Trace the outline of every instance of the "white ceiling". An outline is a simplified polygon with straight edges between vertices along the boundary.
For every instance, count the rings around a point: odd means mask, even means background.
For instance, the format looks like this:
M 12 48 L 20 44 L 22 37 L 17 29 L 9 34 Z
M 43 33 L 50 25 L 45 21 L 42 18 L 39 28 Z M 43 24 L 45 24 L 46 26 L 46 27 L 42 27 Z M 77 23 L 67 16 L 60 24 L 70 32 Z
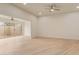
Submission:
M 28 3 L 25 5 L 24 5 L 21 3 L 16 3 L 18 4 L 13 4 L 11 5 L 15 5 L 15 6 L 20 8 L 36 16 L 43 16 L 51 15 L 56 14 L 65 13 L 72 12 L 79 11 L 78 7 L 77 9 L 76 6 L 79 6 L 79 4 L 77 3 L 55 3 L 57 8 L 62 9 L 59 11 L 49 12 L 50 5 L 53 3 Z M 42 15 L 39 15 L 39 12 L 43 12 L 41 13 L 40 14 Z
M 10 16 L 1 15 L 0 13 L 0 22 L 4 23 L 10 23 L 21 24 L 25 22 L 21 21 L 19 21 L 21 20 L 17 18 L 13 18 L 13 21 L 12 21 Z M 2 23 L 0 23 L 0 24 L 1 24 Z

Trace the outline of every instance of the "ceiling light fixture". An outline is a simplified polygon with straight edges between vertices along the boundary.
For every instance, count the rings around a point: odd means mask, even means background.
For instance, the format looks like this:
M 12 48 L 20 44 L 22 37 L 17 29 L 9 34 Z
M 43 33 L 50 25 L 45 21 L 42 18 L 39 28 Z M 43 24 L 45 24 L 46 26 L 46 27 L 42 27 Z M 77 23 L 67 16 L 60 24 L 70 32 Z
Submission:
M 55 11 L 53 10 L 55 9 L 50 9 L 51 12 Z
M 79 6 L 76 6 L 76 8 L 79 8 Z

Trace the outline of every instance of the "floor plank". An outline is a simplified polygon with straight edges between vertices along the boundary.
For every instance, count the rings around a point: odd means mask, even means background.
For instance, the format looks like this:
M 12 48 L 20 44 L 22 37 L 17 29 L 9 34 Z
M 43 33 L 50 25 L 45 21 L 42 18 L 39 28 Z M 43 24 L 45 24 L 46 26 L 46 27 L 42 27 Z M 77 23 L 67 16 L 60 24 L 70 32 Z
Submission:
M 12 54 L 16 55 L 19 54 L 34 55 L 72 55 L 73 54 L 74 55 L 79 54 L 79 40 L 75 40 L 61 39 L 57 39 L 53 38 L 55 39 L 51 39 L 37 38 L 33 39 L 29 40 L 30 39 L 26 39 L 20 38 L 22 39 L 10 39 L 6 40 L 8 39 L 4 40 L 0 40 L 0 54 Z

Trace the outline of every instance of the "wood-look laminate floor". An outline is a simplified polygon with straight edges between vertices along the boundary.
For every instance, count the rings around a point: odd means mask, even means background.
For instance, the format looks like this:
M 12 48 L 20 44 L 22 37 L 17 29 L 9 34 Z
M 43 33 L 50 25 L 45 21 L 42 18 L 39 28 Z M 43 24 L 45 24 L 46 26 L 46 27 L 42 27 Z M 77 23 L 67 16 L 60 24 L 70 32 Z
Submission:
M 28 55 L 73 55 L 71 54 L 76 55 L 78 55 L 79 53 L 79 40 L 74 40 L 60 39 L 51 39 L 37 38 L 29 40 L 30 39 L 26 39 L 20 38 L 22 39 L 4 39 L 0 40 L 0 54 L 8 54 L 8 55 L 12 54 L 10 55 L 14 54 L 15 55 L 20 54 L 25 55 L 23 54 Z

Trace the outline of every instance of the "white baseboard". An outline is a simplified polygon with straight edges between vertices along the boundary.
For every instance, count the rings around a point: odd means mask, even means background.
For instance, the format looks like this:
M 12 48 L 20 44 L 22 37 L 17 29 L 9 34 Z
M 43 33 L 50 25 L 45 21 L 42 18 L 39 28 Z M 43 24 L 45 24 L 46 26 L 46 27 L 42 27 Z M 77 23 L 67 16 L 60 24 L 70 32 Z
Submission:
M 41 36 L 37 36 L 32 38 L 39 38 L 50 39 L 63 39 L 74 40 L 79 40 L 79 38 L 74 37 L 76 38 L 72 37 L 51 37 Z

